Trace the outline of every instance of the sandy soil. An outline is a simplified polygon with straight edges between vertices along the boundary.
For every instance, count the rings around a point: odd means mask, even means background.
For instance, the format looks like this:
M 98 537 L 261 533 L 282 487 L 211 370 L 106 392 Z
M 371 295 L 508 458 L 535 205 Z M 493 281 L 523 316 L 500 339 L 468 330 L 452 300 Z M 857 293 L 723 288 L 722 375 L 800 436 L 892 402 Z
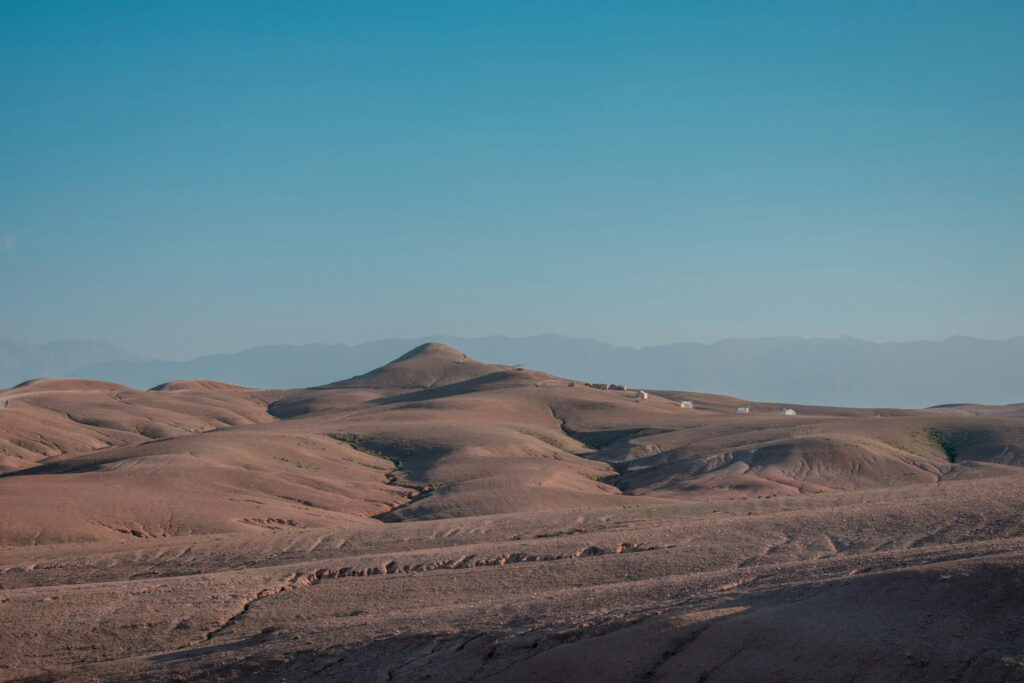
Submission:
M 1024 422 L 1014 409 L 856 410 L 796 405 L 797 415 L 779 415 L 779 406 L 708 395 L 659 391 L 638 402 L 633 391 L 604 390 L 531 370 L 481 364 L 448 347 L 431 343 L 361 377 L 311 389 L 265 392 L 194 379 L 145 391 L 81 380 L 37 380 L 0 394 L 0 571 L 0 680 L 500 680 L 505 681 L 1024 680 Z

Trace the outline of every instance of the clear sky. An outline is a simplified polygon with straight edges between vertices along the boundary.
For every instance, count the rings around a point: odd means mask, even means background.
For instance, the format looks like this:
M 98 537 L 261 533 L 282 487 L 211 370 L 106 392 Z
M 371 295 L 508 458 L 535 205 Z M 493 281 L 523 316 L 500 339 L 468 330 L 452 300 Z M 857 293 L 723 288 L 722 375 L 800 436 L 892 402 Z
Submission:
M 0 336 L 30 343 L 70 337 L 108 340 L 135 351 L 173 358 L 271 343 L 350 342 L 393 336 L 562 333 L 633 345 L 787 334 L 898 340 L 966 334 L 1001 340 L 1024 332 L 1024 2 L 820 2 L 385 2 L 39 2 L 0 0 Z

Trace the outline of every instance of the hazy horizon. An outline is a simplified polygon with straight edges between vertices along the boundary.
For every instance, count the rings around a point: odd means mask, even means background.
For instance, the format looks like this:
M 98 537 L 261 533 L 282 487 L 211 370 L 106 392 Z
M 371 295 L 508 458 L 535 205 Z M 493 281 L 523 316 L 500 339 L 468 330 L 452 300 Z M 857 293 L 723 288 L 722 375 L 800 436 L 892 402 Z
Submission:
M 41 341 L 27 341 L 10 336 L 0 337 L 0 339 L 27 346 L 39 347 L 62 342 L 81 342 L 106 344 L 136 355 L 155 360 L 178 362 L 208 356 L 236 353 L 253 349 L 282 346 L 293 346 L 297 347 L 317 345 L 328 346 L 343 345 L 352 347 L 384 341 L 407 341 L 413 345 L 429 339 L 463 338 L 468 340 L 499 339 L 522 340 L 549 337 L 602 344 L 622 349 L 635 350 L 652 349 L 675 345 L 696 344 L 709 346 L 732 341 L 783 340 L 788 339 L 807 341 L 834 341 L 848 339 L 876 344 L 942 343 L 955 339 L 967 339 L 986 342 L 1000 343 L 1022 338 L 1024 335 L 1013 335 L 1003 338 L 988 338 L 970 334 L 955 334 L 940 338 L 872 339 L 853 334 L 841 334 L 834 336 L 818 336 L 787 334 L 716 338 L 708 340 L 694 339 L 677 339 L 639 345 L 620 343 L 594 337 L 582 337 L 556 332 L 542 332 L 535 334 L 498 334 L 460 335 L 443 333 L 372 338 L 357 338 L 353 340 L 311 340 L 307 341 L 255 343 L 249 346 L 217 348 L 181 356 L 163 356 L 140 349 L 130 347 L 115 340 L 78 337 L 68 337 L 48 339 Z

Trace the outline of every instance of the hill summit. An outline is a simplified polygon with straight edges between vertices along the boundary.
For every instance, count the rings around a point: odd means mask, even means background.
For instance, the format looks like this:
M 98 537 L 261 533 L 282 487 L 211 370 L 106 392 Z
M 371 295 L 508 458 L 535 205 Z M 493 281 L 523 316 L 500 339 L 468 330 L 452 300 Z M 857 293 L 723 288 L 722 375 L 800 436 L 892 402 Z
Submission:
M 436 358 L 447 357 L 454 361 L 465 360 L 467 356 L 455 348 L 446 344 L 438 342 L 428 342 L 415 347 L 390 363 L 392 364 L 417 358 L 430 357 Z
M 483 364 L 452 347 L 441 343 L 429 342 L 416 347 L 394 360 L 367 373 L 328 386 L 342 388 L 417 389 L 438 387 L 474 379 L 490 374 L 510 370 L 507 366 Z

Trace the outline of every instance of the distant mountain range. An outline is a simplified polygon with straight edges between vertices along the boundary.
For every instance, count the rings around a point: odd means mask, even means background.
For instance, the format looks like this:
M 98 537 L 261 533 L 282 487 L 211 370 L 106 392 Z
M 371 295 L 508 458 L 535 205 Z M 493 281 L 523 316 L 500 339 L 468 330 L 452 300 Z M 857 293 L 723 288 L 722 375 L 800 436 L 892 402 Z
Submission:
M 554 335 L 520 338 L 499 337 L 467 338 L 444 336 L 408 340 L 390 339 L 356 345 L 324 344 L 263 346 L 234 353 L 202 356 L 186 361 L 164 361 L 145 358 L 99 342 L 68 340 L 31 347 L 0 340 L 0 386 L 9 386 L 38 376 L 63 376 L 103 380 L 145 389 L 175 379 L 202 378 L 262 388 L 314 386 L 357 375 L 384 364 L 426 340 L 444 342 L 484 362 L 523 365 L 559 375 L 594 382 L 612 382 L 657 389 L 672 389 L 728 394 L 755 400 L 864 407 L 915 407 L 964 402 L 999 404 L 1024 401 L 1024 336 L 997 342 L 957 336 L 940 342 L 874 343 L 846 336 L 835 339 L 806 339 L 794 337 L 725 340 L 711 344 L 681 343 L 637 349 Z
M 89 340 L 61 340 L 39 345 L 27 345 L 0 338 L 0 388 L 11 386 L 26 380 L 42 377 L 57 377 L 64 376 L 97 363 L 121 363 L 128 364 L 146 362 L 152 359 L 125 351 L 113 345 Z

